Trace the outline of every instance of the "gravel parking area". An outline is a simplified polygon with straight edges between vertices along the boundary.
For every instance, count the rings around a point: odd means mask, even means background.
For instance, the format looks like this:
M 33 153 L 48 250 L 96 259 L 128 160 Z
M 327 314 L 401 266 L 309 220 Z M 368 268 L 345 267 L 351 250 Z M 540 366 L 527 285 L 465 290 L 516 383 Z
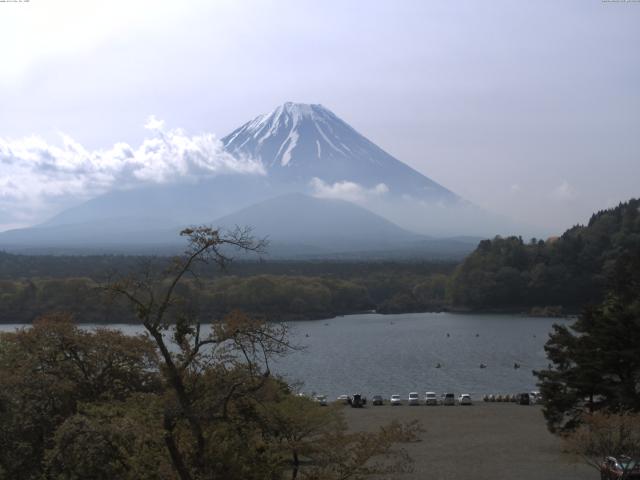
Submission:
M 393 420 L 404 421 L 419 420 L 425 429 L 419 442 L 406 445 L 407 450 L 415 461 L 413 474 L 397 475 L 398 480 L 428 479 L 433 480 L 457 480 L 461 479 L 494 480 L 508 479 L 529 480 L 586 480 L 599 478 L 599 474 L 592 468 L 562 453 L 560 440 L 548 432 L 539 406 L 523 406 L 505 403 L 477 403 L 472 406 L 406 406 L 370 406 L 360 409 L 345 407 L 345 412 L 350 428 L 355 431 L 372 430 Z

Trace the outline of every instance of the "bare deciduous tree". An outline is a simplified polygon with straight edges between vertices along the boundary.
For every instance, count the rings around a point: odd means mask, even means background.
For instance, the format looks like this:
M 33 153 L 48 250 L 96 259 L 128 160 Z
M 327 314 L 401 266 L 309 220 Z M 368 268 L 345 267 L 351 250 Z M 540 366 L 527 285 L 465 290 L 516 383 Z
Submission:
M 584 416 L 582 425 L 573 432 L 564 437 L 567 450 L 580 456 L 584 462 L 603 473 L 604 462 L 607 457 L 612 457 L 619 460 L 625 458 L 632 461 L 619 461 L 618 466 L 621 480 L 628 478 L 636 462 L 640 461 L 640 414 L 627 412 L 617 413 L 596 412 Z
M 154 340 L 162 357 L 162 372 L 168 385 L 175 395 L 175 406 L 168 406 L 164 415 L 165 442 L 175 469 L 182 480 L 192 480 L 194 471 L 197 476 L 209 474 L 205 459 L 206 441 L 201 414 L 193 407 L 197 400 L 198 387 L 190 383 L 199 377 L 194 374 L 213 364 L 229 369 L 237 367 L 240 361 L 251 375 L 230 386 L 223 398 L 222 413 L 226 412 L 226 405 L 233 395 L 241 395 L 259 389 L 270 374 L 269 358 L 284 353 L 289 347 L 285 326 L 269 324 L 253 320 L 238 312 L 228 315 L 223 322 L 214 324 L 209 333 L 203 334 L 202 321 L 178 292 L 181 281 L 188 275 L 197 276 L 195 267 L 199 264 L 214 264 L 223 269 L 231 261 L 230 250 L 261 253 L 266 245 L 265 240 L 256 240 L 248 228 L 225 232 L 209 227 L 197 227 L 183 230 L 180 234 L 188 239 L 188 247 L 182 256 L 174 258 L 170 268 L 158 278 L 149 268 L 137 276 L 130 276 L 108 284 L 107 289 L 114 295 L 125 297 L 135 309 L 137 317 Z M 182 419 L 187 422 L 195 444 L 189 455 L 189 466 L 174 433 L 176 426 Z M 173 339 L 180 349 L 173 353 L 169 346 L 169 338 Z M 256 382 L 247 382 L 247 378 L 263 380 Z

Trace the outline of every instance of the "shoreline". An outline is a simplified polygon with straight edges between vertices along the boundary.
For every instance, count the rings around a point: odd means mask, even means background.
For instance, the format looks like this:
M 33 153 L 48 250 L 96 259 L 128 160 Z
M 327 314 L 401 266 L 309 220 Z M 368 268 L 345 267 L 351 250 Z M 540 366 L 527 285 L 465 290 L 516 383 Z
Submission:
M 344 317 L 372 315 L 389 316 L 412 315 L 437 314 L 449 314 L 459 316 L 478 316 L 489 315 L 510 316 L 531 319 L 539 318 L 549 320 L 547 319 L 569 320 L 577 318 L 577 314 L 570 313 L 560 316 L 550 316 L 534 315 L 518 310 L 511 311 L 507 310 L 479 310 L 479 311 L 459 309 L 450 309 L 448 310 L 441 310 L 414 312 L 395 313 L 385 313 L 371 310 L 343 313 L 338 313 L 331 316 L 293 317 L 282 318 L 275 320 L 266 320 L 275 323 L 298 322 L 315 322 L 331 320 Z M 110 322 L 88 322 L 76 321 L 78 325 L 110 326 L 115 325 L 138 326 L 143 324 L 140 322 L 128 322 L 124 321 Z M 17 322 L 0 320 L 0 326 L 6 325 L 27 326 L 34 322 Z M 209 322 L 202 322 L 203 326 Z

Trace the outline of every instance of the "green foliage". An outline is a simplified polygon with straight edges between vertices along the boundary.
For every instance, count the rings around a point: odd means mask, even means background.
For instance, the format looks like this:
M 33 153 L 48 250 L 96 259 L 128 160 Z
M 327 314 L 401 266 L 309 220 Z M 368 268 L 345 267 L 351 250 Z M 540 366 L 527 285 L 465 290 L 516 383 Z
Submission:
M 444 308 L 446 275 L 425 273 L 421 275 L 393 270 L 385 273 L 379 272 L 371 277 L 339 278 L 329 275 L 317 277 L 278 275 L 227 276 L 215 279 L 184 280 L 176 293 L 191 310 L 197 310 L 199 315 L 220 318 L 237 308 L 273 320 L 326 318 L 332 316 L 376 309 L 382 312 L 415 311 Z M 110 297 L 100 284 L 89 278 L 38 278 L 28 280 L 0 281 L 0 322 L 27 323 L 41 315 L 53 311 L 65 311 L 89 323 L 133 323 L 139 321 L 122 299 Z
M 533 239 L 528 245 L 519 237 L 497 238 L 482 241 L 477 248 L 456 270 L 452 277 L 448 296 L 454 306 L 475 309 L 518 309 L 537 306 L 558 305 L 571 309 L 578 309 L 586 305 L 598 303 L 603 300 L 608 280 L 614 276 L 617 260 L 626 256 L 632 258 L 635 252 L 640 251 L 640 200 L 631 200 L 613 209 L 601 211 L 593 215 L 587 226 L 577 226 L 565 232 L 561 237 L 544 242 Z
M 545 404 L 544 412 L 549 428 L 553 431 L 574 430 L 582 421 L 586 411 L 601 410 L 609 412 L 628 411 L 640 412 L 640 288 L 640 270 L 635 268 L 640 260 L 640 250 L 636 250 L 634 255 L 621 256 L 613 267 L 612 289 L 603 303 L 596 307 L 587 308 L 575 323 L 570 327 L 556 325 L 545 347 L 548 356 L 553 365 L 549 369 L 537 372 Z
M 299 277 L 261 275 L 245 278 L 228 278 L 215 283 L 205 292 L 203 301 L 211 304 L 210 310 L 216 309 L 222 314 L 237 309 L 264 316 L 270 319 L 293 318 L 321 318 L 341 313 L 361 311 L 374 308 L 365 288 L 348 281 L 330 278 Z
M 157 360 L 154 347 L 145 337 L 127 336 L 115 331 L 101 330 L 89 332 L 78 329 L 68 317 L 58 315 L 36 321 L 32 328 L 0 335 L 0 461 L 5 477 L 16 480 L 38 478 L 45 466 L 45 452 L 50 446 L 56 431 L 70 418 L 77 414 L 82 403 L 121 401 L 138 392 L 152 392 L 160 387 L 157 372 Z
M 112 423 L 103 422 L 80 414 L 76 414 L 68 418 L 57 429 L 53 437 L 53 448 L 47 452 L 47 476 L 56 479 L 80 480 L 90 478 L 98 480 L 108 480 L 114 478 L 125 478 L 127 473 L 127 450 L 123 447 L 129 447 L 133 443 L 126 433 Z
M 88 479 L 156 480 L 186 478 L 178 473 L 167 443 L 169 437 L 180 454 L 189 479 L 224 478 L 228 480 L 251 480 L 295 478 L 361 478 L 366 473 L 401 471 L 410 468 L 410 460 L 397 444 L 414 439 L 417 425 L 394 425 L 373 434 L 348 434 L 340 406 L 320 407 L 315 401 L 293 395 L 286 384 L 265 374 L 257 361 L 263 354 L 255 341 L 263 326 L 240 314 L 235 314 L 213 328 L 220 345 L 207 351 L 203 350 L 185 363 L 186 349 L 171 356 L 176 365 L 184 365 L 181 376 L 189 411 L 185 411 L 171 380 L 166 377 L 167 367 L 159 364 L 152 344 L 146 337 L 127 337 L 118 332 L 107 330 L 85 331 L 77 328 L 68 317 L 56 316 L 39 320 L 32 328 L 0 335 L 0 480 L 75 480 Z M 203 449 L 199 448 L 191 423 L 191 414 L 202 431 Z M 258 354 L 245 360 L 236 354 L 244 350 Z

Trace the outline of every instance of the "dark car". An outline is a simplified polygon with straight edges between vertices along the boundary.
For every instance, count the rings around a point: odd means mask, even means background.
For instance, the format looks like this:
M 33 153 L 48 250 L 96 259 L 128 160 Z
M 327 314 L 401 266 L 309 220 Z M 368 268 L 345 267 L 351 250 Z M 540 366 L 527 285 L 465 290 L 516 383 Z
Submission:
M 375 405 L 383 405 L 384 403 L 383 397 L 380 395 L 374 395 L 372 398 L 372 404 Z
M 640 459 L 633 459 L 625 456 L 617 457 L 608 456 L 604 460 L 600 466 L 601 480 L 619 480 L 623 479 L 628 480 L 640 480 Z
M 456 404 L 455 397 L 454 393 L 446 393 L 443 395 L 443 399 L 442 404 L 445 405 L 449 406 L 453 406 Z
M 520 393 L 517 398 L 518 402 L 516 402 L 520 405 L 530 405 L 531 403 L 531 398 L 529 393 Z
M 360 394 L 353 394 L 349 399 L 349 404 L 354 408 L 363 408 L 366 403 L 366 398 L 362 397 L 362 395 Z

